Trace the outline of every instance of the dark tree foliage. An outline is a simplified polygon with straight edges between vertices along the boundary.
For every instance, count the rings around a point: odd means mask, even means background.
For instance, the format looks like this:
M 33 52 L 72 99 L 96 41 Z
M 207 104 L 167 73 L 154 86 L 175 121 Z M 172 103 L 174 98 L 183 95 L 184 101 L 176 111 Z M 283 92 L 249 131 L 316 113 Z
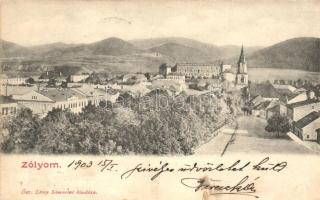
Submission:
M 35 84 L 35 80 L 31 77 L 27 79 L 26 82 L 26 83 L 31 84 Z
M 7 128 L 9 133 L 8 137 L 7 137 L 2 146 L 3 151 L 6 152 L 14 152 L 18 153 L 23 152 L 27 152 L 25 153 L 31 152 L 35 148 L 35 144 L 38 142 L 39 132 L 40 123 L 38 118 L 33 116 L 31 110 L 29 109 L 21 109 L 23 110 L 19 110 L 16 117 L 9 121 L 5 128 Z
M 118 100 L 123 103 L 117 103 L 116 109 L 108 102 L 101 102 L 100 106 L 95 106 L 90 103 L 85 107 L 81 113 L 77 114 L 72 113 L 68 110 L 54 109 L 47 114 L 47 116 L 41 119 L 33 116 L 31 111 L 27 109 L 22 110 L 8 123 L 7 127 L 9 134 L 2 146 L 4 152 L 10 152 L 27 153 L 25 152 L 59 154 L 102 154 L 192 154 L 194 149 L 202 141 L 213 133 L 215 129 L 223 125 L 230 116 L 226 116 L 222 114 L 219 104 L 211 105 L 209 99 L 197 99 L 193 100 L 185 94 L 180 94 L 179 105 L 177 102 L 177 98 L 173 98 L 166 90 L 157 90 L 148 93 L 149 103 L 145 105 L 144 109 L 141 109 L 141 99 L 133 96 L 127 93 L 122 94 Z M 159 97 L 160 94 L 167 102 L 159 107 L 159 103 L 155 103 Z M 184 103 L 184 107 L 180 107 L 180 103 Z
M 279 114 L 276 114 L 269 118 L 267 122 L 268 122 L 267 126 L 265 128 L 266 131 L 271 132 L 275 132 L 279 135 L 277 136 L 280 137 L 280 134 L 286 133 L 290 130 L 291 126 L 291 125 L 287 117 Z

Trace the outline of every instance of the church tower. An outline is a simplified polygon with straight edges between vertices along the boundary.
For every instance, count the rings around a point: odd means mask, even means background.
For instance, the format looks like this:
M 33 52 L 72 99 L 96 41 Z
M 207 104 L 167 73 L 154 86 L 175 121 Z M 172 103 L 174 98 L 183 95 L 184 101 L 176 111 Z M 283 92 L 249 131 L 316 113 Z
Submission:
M 236 85 L 239 86 L 243 87 L 248 85 L 248 79 L 247 68 L 247 64 L 245 58 L 243 46 L 242 46 L 240 55 L 237 67 L 236 81 Z

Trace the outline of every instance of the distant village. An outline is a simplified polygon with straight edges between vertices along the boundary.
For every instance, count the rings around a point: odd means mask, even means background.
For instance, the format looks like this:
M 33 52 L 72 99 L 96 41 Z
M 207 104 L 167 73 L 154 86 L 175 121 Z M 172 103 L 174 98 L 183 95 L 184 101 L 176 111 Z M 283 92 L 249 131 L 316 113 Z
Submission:
M 320 86 L 308 82 L 308 80 L 278 80 L 262 82 L 259 83 L 250 81 L 245 53 L 242 47 L 236 68 L 222 63 L 218 65 L 207 63 L 177 63 L 173 66 L 163 64 L 159 66 L 159 71 L 157 74 L 145 73 L 128 74 L 112 73 L 94 73 L 72 74 L 63 74 L 63 72 L 55 70 L 55 66 L 43 66 L 46 70 L 40 76 L 24 77 L 11 77 L 4 74 L 1 75 L 1 100 L 0 108 L 2 117 L 9 118 L 15 115 L 20 108 L 29 108 L 33 114 L 43 117 L 54 108 L 58 108 L 63 110 L 68 109 L 75 113 L 80 113 L 84 107 L 90 104 L 98 106 L 103 101 L 112 103 L 116 102 L 119 95 L 125 92 L 129 93 L 135 96 L 142 96 L 154 89 L 161 88 L 170 91 L 174 94 L 185 92 L 190 95 L 200 95 L 208 93 L 213 93 L 222 95 L 231 91 L 239 91 L 243 98 L 242 113 L 252 115 L 267 120 L 276 114 L 287 117 L 292 125 L 291 132 L 297 136 L 301 141 L 310 141 L 320 143 Z

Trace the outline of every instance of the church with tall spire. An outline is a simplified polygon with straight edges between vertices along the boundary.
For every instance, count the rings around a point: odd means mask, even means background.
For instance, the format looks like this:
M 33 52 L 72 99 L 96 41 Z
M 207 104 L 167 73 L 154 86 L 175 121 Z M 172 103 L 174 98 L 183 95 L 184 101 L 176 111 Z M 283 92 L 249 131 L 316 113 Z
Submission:
M 243 46 L 242 46 L 239 59 L 237 65 L 237 70 L 235 83 L 237 85 L 235 86 L 244 87 L 248 85 L 248 80 L 247 65 L 245 57 L 244 50 Z

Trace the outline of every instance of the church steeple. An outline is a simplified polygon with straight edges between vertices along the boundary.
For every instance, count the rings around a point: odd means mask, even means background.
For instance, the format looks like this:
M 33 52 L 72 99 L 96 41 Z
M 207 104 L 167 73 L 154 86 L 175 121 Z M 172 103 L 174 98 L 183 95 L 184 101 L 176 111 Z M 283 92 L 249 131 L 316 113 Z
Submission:
M 248 85 L 248 79 L 247 68 L 247 64 L 245 58 L 243 44 L 242 46 L 238 63 L 237 70 L 236 81 L 236 85 L 240 85 L 243 86 Z
M 238 64 L 238 68 L 237 73 L 247 73 L 247 69 L 246 60 L 245 58 L 243 44 L 242 46 L 239 59 Z
M 238 63 L 245 63 L 246 61 L 245 62 L 245 57 L 244 53 L 243 44 L 242 46 L 239 59 Z

